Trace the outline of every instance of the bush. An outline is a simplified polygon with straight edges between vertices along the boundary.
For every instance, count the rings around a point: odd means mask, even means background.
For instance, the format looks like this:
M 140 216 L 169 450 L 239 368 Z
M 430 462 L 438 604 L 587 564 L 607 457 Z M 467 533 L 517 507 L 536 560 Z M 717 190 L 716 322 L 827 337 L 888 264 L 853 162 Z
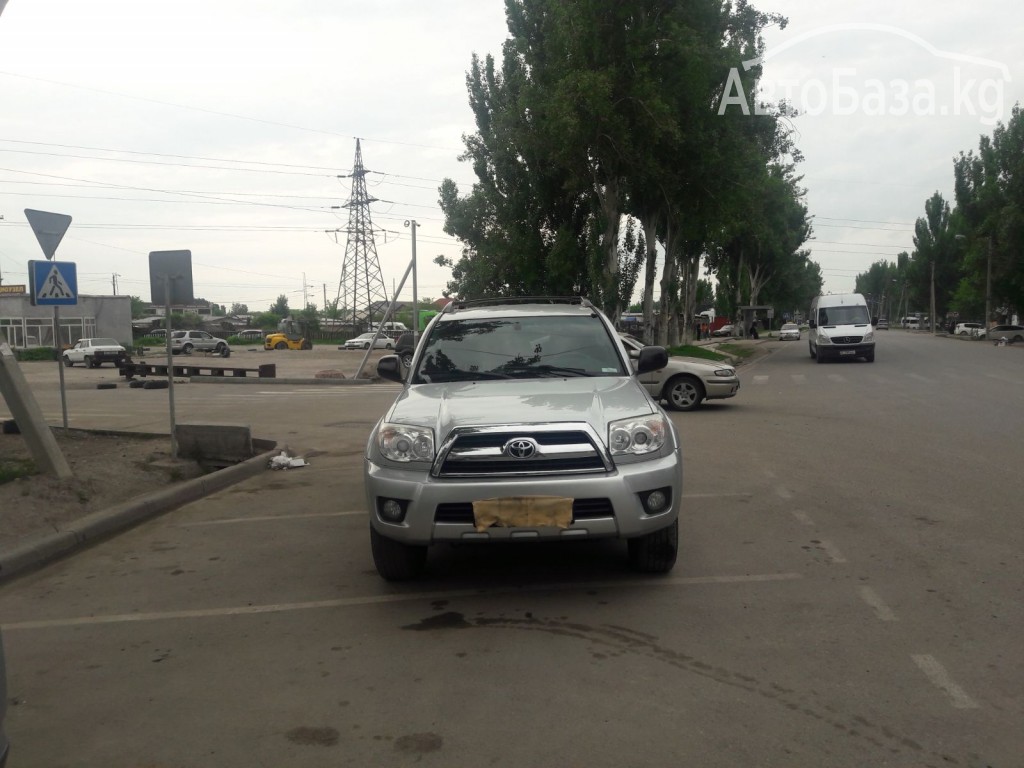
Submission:
M 55 361 L 58 357 L 56 348 L 50 347 L 35 347 L 37 348 L 21 349 L 15 350 L 16 359 L 20 361 Z

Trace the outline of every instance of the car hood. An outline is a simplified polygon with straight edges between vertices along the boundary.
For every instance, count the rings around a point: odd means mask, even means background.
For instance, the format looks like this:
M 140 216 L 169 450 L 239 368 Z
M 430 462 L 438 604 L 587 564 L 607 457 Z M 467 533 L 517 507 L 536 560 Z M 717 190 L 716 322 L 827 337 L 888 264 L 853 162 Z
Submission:
M 734 370 L 734 366 L 726 362 L 714 362 L 703 359 L 681 356 L 674 356 L 669 358 L 668 365 L 663 369 L 671 373 L 676 372 L 686 372 L 701 376 L 705 375 L 710 376 L 714 376 L 714 371 L 726 368 Z
M 385 416 L 385 421 L 433 428 L 439 440 L 443 440 L 454 427 L 511 424 L 587 422 L 601 435 L 607 435 L 607 424 L 613 420 L 655 413 L 658 409 L 637 380 L 631 377 L 574 377 L 565 379 L 507 380 L 414 385 L 406 388 Z

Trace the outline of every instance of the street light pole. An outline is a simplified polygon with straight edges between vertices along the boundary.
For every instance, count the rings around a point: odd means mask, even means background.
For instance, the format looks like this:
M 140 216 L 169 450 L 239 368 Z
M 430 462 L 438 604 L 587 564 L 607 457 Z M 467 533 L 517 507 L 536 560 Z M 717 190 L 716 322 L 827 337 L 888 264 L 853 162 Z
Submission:
M 991 305 L 991 270 L 993 246 L 993 239 L 991 233 L 988 236 L 988 246 L 986 276 L 985 301 L 985 310 L 984 325 L 986 332 L 986 338 L 990 321 Z
M 933 257 L 931 264 L 931 290 L 930 305 L 931 327 L 931 332 L 933 336 L 935 333 L 935 313 L 936 309 L 935 290 L 935 261 Z

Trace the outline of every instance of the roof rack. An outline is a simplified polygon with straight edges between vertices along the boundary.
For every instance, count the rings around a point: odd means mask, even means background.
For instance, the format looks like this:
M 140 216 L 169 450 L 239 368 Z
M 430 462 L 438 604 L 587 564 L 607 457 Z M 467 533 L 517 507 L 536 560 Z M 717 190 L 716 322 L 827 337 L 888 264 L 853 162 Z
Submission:
M 564 304 L 585 306 L 589 308 L 595 309 L 594 305 L 585 297 L 577 296 L 517 296 L 513 297 L 497 297 L 469 300 L 453 300 L 441 312 L 451 312 L 487 306 L 497 306 L 511 304 Z

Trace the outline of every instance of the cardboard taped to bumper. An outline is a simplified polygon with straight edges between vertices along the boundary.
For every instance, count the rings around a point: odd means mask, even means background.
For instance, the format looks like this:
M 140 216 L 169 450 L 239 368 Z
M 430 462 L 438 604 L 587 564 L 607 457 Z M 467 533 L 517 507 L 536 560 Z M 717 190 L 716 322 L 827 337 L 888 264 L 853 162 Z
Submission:
M 550 496 L 518 496 L 474 501 L 473 506 L 475 529 L 481 533 L 491 526 L 508 527 L 556 527 L 560 529 L 568 528 L 572 522 L 573 498 Z

